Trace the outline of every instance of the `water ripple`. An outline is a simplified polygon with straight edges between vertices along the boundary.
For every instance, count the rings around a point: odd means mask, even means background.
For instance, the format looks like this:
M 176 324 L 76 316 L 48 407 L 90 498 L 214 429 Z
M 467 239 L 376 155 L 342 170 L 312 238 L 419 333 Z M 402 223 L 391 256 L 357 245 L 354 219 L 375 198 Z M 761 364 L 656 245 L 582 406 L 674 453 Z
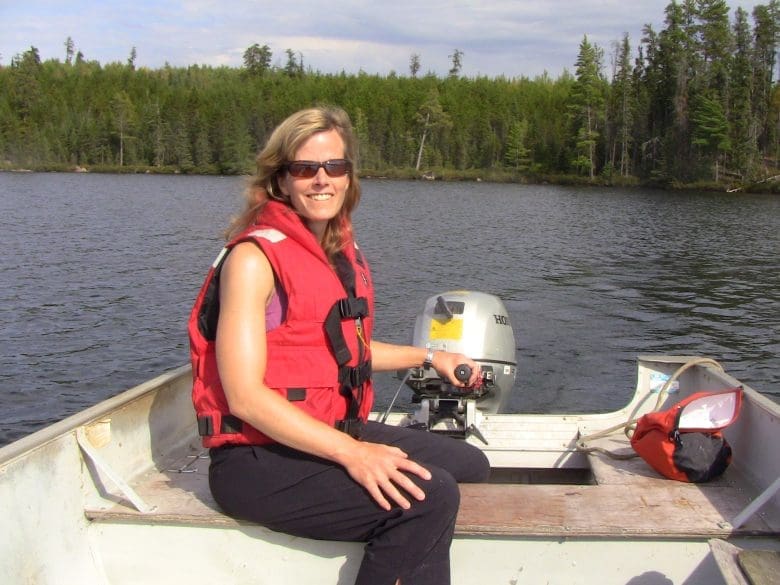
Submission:
M 377 289 L 377 338 L 407 343 L 416 315 L 428 296 L 450 289 L 477 289 L 503 298 L 514 326 L 520 374 L 510 408 L 522 412 L 601 411 L 622 406 L 634 388 L 636 355 L 649 352 L 705 354 L 720 360 L 735 376 L 769 394 L 780 391 L 780 267 L 777 254 L 780 235 L 780 198 L 760 195 L 725 195 L 577 189 L 545 186 L 364 181 L 364 197 L 354 219 L 359 241 L 371 262 Z M 0 259 L 0 402 L 0 445 L 187 361 L 186 318 L 206 271 L 221 246 L 221 231 L 238 207 L 243 180 L 223 178 L 0 173 L 0 231 L 4 252 Z M 378 374 L 378 406 L 387 403 L 399 384 L 391 374 Z

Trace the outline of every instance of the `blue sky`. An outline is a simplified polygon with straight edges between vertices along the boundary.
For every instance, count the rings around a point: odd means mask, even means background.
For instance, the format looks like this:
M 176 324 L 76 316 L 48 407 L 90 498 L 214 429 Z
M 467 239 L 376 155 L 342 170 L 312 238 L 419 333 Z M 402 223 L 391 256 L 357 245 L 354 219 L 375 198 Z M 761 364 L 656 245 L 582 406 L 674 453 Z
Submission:
M 84 1 L 0 0 L 0 64 L 7 65 L 15 55 L 35 45 L 44 59 L 65 59 L 64 41 L 70 36 L 86 59 L 102 62 L 126 61 L 133 46 L 137 51 L 136 65 L 155 68 L 165 65 L 186 66 L 191 64 L 241 66 L 243 51 L 254 43 L 270 45 L 275 65 L 284 66 L 287 48 L 303 55 L 304 66 L 324 72 L 371 73 L 408 75 L 410 55 L 419 54 L 422 73 L 447 74 L 455 48 L 463 52 L 462 74 L 468 76 L 536 76 L 546 71 L 555 78 L 566 68 L 572 71 L 583 34 L 604 49 L 607 73 L 612 45 L 627 31 L 635 51 L 644 23 L 661 29 L 668 0 L 384 0 L 380 1 L 338 0 L 253 1 L 227 0 L 132 0 L 90 0 Z M 731 0 L 732 13 L 740 5 L 750 14 L 754 5 L 767 2 Z

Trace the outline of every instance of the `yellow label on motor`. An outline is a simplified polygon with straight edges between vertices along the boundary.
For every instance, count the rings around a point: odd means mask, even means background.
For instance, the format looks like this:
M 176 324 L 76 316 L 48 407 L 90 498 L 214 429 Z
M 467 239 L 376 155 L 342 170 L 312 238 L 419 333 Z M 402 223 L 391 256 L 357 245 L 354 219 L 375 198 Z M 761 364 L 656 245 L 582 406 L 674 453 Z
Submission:
M 444 322 L 443 322 L 432 319 L 429 335 L 429 339 L 433 340 L 438 339 L 461 340 L 463 329 L 463 320 L 454 318 Z

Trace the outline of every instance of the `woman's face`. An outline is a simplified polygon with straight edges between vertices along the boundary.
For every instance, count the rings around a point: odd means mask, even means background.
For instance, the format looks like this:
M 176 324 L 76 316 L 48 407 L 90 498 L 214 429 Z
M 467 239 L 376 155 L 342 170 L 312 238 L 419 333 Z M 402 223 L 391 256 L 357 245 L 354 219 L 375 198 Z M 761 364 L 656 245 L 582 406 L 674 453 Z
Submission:
M 337 216 L 344 202 L 346 192 L 350 179 L 349 174 L 334 177 L 327 174 L 325 168 L 320 167 L 312 178 L 296 177 L 286 171 L 279 184 L 282 193 L 289 198 L 294 209 L 301 215 L 311 231 L 321 240 L 329 220 Z M 344 143 L 339 133 L 335 129 L 314 134 L 304 142 L 295 154 L 295 161 L 312 161 L 317 163 L 344 158 Z

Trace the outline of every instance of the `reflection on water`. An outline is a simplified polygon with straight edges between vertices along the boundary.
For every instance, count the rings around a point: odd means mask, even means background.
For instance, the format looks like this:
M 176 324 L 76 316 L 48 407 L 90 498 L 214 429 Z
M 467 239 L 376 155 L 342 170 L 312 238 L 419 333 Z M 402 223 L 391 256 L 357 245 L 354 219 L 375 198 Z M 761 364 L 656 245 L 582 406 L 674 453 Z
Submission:
M 633 389 L 637 353 L 705 354 L 722 362 L 729 372 L 766 393 L 779 392 L 780 274 L 777 257 L 780 228 L 780 198 L 760 195 L 724 195 L 581 189 L 540 186 L 364 181 L 364 196 L 355 218 L 358 240 L 371 262 L 377 287 L 377 338 L 406 343 L 411 335 L 414 318 L 428 296 L 450 289 L 475 289 L 498 295 L 507 306 L 516 336 L 519 374 L 511 409 L 532 412 L 608 410 L 625 404 Z M 4 341 L 0 348 L 0 445 L 187 361 L 186 316 L 210 262 L 217 253 L 228 217 L 238 209 L 242 179 L 221 178 L 0 173 L 0 231 L 4 252 L 0 260 L 0 324 Z M 379 375 L 379 406 L 388 403 L 399 381 L 387 374 Z
M 780 199 L 775 197 L 577 189 L 555 187 L 459 184 L 371 183 L 358 214 L 359 232 L 371 258 L 381 258 L 376 277 L 388 319 L 379 318 L 378 333 L 401 342 L 409 338 L 408 324 L 430 294 L 454 288 L 485 290 L 502 297 L 510 314 L 518 344 L 519 375 L 512 410 L 536 412 L 600 410 L 622 407 L 634 389 L 636 354 L 659 353 L 710 355 L 722 362 L 730 372 L 765 392 L 779 392 L 780 274 L 777 257 L 780 229 Z M 380 238 L 367 243 L 365 234 L 380 234 Z

